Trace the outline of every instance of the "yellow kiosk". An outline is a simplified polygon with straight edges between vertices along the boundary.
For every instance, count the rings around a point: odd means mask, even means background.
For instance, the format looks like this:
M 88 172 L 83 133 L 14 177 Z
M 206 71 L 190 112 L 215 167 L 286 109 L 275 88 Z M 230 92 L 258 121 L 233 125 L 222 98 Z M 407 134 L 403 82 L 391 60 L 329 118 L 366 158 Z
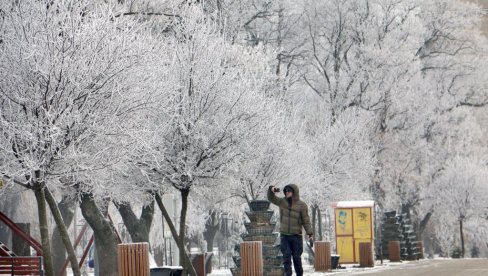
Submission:
M 364 242 L 371 242 L 372 246 L 374 246 L 374 231 L 373 222 L 374 210 L 374 201 L 369 200 L 367 201 L 341 201 L 332 203 L 332 207 L 334 208 L 335 220 L 335 230 L 337 254 L 340 255 L 340 263 L 344 264 L 353 263 L 359 263 L 359 243 Z

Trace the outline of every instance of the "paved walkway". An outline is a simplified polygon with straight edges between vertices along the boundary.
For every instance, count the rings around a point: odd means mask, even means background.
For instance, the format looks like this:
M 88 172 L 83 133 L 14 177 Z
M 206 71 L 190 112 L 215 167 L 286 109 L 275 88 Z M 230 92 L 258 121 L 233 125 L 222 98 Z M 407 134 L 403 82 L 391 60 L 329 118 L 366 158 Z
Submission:
M 397 263 L 390 263 L 386 262 L 381 266 L 378 261 L 376 266 L 372 268 L 360 268 L 349 266 L 345 269 L 340 269 L 326 273 L 314 272 L 313 267 L 309 266 L 305 266 L 304 276 L 337 276 L 356 275 L 367 276 L 371 275 L 386 276 L 488 276 L 488 259 L 437 259 L 433 260 L 425 260 Z M 214 270 L 209 276 L 231 276 L 230 270 Z M 92 272 L 85 275 L 93 276 Z M 68 275 L 72 275 L 70 270 L 68 270 Z
M 401 265 L 389 266 L 385 268 L 381 267 L 377 267 L 372 270 L 367 270 L 359 272 L 347 272 L 341 275 L 364 275 L 393 276 L 484 276 L 488 275 L 488 259 L 437 259 L 435 260 L 424 260 L 417 262 L 411 262 Z
M 367 276 L 371 275 L 386 276 L 488 276 L 488 259 L 437 259 L 433 260 L 427 260 L 413 261 L 398 263 L 389 263 L 387 260 L 382 266 L 378 260 L 374 268 L 361 268 L 350 265 L 346 265 L 346 269 L 337 269 L 327 273 L 315 272 L 312 266 L 304 266 L 304 276 L 343 276 L 356 275 Z M 208 276 L 232 276 L 229 270 L 215 270 Z

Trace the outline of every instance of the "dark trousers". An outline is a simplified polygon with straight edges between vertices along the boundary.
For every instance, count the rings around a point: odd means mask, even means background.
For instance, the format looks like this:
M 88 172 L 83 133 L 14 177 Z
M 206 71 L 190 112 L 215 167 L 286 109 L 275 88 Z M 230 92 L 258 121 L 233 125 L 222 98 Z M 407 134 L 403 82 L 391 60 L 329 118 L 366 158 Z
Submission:
M 293 259 L 293 263 L 295 271 L 297 276 L 303 276 L 303 271 L 301 259 L 301 255 L 303 251 L 303 244 L 301 235 L 281 235 L 280 249 L 283 255 L 283 261 L 285 273 L 286 276 L 292 276 L 291 260 Z

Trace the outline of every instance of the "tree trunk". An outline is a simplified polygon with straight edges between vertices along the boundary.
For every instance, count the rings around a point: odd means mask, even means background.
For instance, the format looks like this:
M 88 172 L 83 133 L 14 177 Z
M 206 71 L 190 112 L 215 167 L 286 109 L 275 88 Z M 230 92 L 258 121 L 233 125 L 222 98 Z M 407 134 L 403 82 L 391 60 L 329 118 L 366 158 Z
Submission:
M 316 226 L 317 218 L 316 220 L 317 209 L 318 209 L 316 204 L 313 204 L 311 208 L 312 210 L 312 227 L 314 234 L 316 234 L 317 224 Z
M 323 241 L 322 230 L 322 218 L 320 209 L 319 208 L 317 209 L 318 215 L 318 236 L 316 235 L 317 236 L 319 241 Z
M 462 218 L 459 220 L 460 224 L 460 232 L 461 248 L 461 258 L 464 258 L 465 254 L 465 247 L 463 231 L 463 218 Z
M 53 231 L 52 237 L 51 241 L 52 241 L 53 262 L 56 275 L 60 275 L 64 276 L 67 275 L 66 270 L 62 275 L 60 270 L 61 270 L 66 258 L 66 252 L 58 227 L 56 226 Z M 61 216 L 67 229 L 71 225 L 74 215 L 75 201 L 64 196 L 58 204 L 58 208 L 61 214 Z M 74 226 L 76 227 L 76 221 Z
M 422 235 L 427 226 L 430 219 L 432 215 L 432 212 L 428 212 L 421 221 L 419 225 L 418 231 L 417 236 L 418 234 L 418 240 L 422 240 Z
M 48 225 L 46 208 L 45 195 L 44 188 L 39 185 L 34 185 L 39 187 L 34 189 L 34 193 L 36 198 L 38 210 L 39 224 L 40 231 L 41 237 L 41 242 L 43 253 L 43 263 L 46 276 L 54 276 L 51 251 L 50 252 L 49 232 Z
M 188 206 L 188 198 L 190 190 L 188 189 L 182 189 L 180 191 L 182 202 L 180 217 L 179 234 L 179 239 L 177 242 L 178 246 L 180 249 L 179 253 L 183 268 L 189 272 L 192 276 L 196 276 L 196 273 L 189 258 L 186 249 L 185 251 L 186 228 L 186 218 Z M 194 274 L 194 275 L 192 274 L 192 270 Z
M 281 52 L 281 50 L 283 37 L 282 38 L 283 26 L 283 11 L 284 9 L 283 5 L 283 1 L 279 1 L 278 12 L 278 16 L 277 33 L 278 31 L 277 40 L 277 45 L 276 49 L 280 49 Z M 282 61 L 282 56 L 280 52 L 277 57 L 278 65 L 277 63 L 276 71 L 276 75 L 279 76 L 280 74 L 280 69 Z
M 209 252 L 213 252 L 213 244 L 216 233 L 217 233 L 220 226 L 220 222 L 217 218 L 217 212 L 214 210 L 212 210 L 210 215 L 206 222 L 205 227 L 205 231 L 204 229 L 203 235 L 207 243 L 207 247 L 206 251 Z
M 135 215 L 130 204 L 131 203 L 119 203 L 115 204 L 131 237 L 132 242 L 149 242 L 149 235 L 152 222 L 154 214 L 154 199 L 150 204 L 143 207 L 141 215 L 139 219 Z
M 407 218 L 410 219 L 410 210 L 412 206 L 410 203 L 402 203 L 401 210 L 402 214 L 405 213 L 407 214 Z
M 55 221 L 60 235 L 65 248 L 68 254 L 68 256 L 74 276 L 79 276 L 81 275 L 79 267 L 77 258 L 72 244 L 70 240 L 66 225 L 65 225 L 59 209 L 54 197 L 51 193 L 46 186 L 45 191 L 45 197 Z
M 99 261 L 101 263 L 97 266 L 101 269 L 98 272 L 99 275 L 108 276 L 118 276 L 118 271 L 117 248 L 118 241 L 112 224 L 108 222 L 90 194 L 82 193 L 81 198 L 80 206 L 83 216 L 92 229 L 94 234 L 94 239 Z
M 180 243 L 181 240 L 184 240 L 184 238 L 180 238 L 180 235 L 184 235 L 184 231 L 178 235 L 176 228 L 171 219 L 171 218 L 163 204 L 161 196 L 158 194 L 156 194 L 156 201 L 164 217 L 167 222 L 173 237 L 177 245 L 180 252 L 180 259 L 181 265 L 184 269 L 186 271 L 192 276 L 197 276 L 195 271 L 192 265 L 189 257 L 186 253 L 186 249 L 184 243 Z M 180 232 L 181 230 L 181 222 L 183 218 L 182 213 L 180 215 Z M 182 212 L 183 214 L 183 207 L 185 203 L 183 200 L 182 204 Z M 188 208 L 186 204 L 185 209 Z M 181 198 L 183 199 L 183 193 Z M 186 218 L 186 213 L 185 216 Z

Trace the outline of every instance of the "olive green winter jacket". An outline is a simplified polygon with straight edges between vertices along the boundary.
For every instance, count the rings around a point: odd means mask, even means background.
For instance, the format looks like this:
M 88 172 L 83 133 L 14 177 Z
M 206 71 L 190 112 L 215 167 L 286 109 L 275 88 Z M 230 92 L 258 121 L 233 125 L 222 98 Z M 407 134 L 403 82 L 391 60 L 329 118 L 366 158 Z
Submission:
M 299 191 L 298 187 L 294 184 L 289 184 L 284 187 L 284 189 L 289 188 L 293 188 L 293 193 L 292 200 L 290 205 L 288 201 L 285 197 L 277 197 L 274 192 L 268 189 L 267 197 L 270 202 L 276 205 L 280 208 L 279 212 L 280 216 L 280 233 L 286 235 L 302 234 L 302 226 L 304 227 L 307 234 L 309 235 L 313 235 L 313 232 L 310 221 L 310 218 L 308 214 L 308 206 L 304 202 L 299 199 Z

